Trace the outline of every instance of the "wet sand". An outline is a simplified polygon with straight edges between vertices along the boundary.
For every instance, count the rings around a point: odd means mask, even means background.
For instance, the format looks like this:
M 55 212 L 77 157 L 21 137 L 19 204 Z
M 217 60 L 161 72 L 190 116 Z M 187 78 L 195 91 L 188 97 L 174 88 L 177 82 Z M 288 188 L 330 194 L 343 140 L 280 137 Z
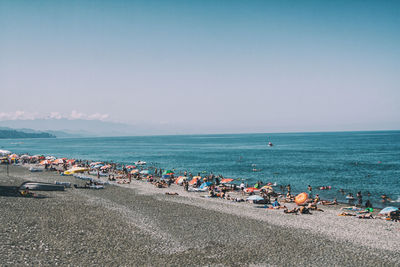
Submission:
M 343 265 L 348 266 L 392 266 L 400 264 L 400 224 L 381 220 L 362 220 L 350 217 L 338 217 L 338 207 L 322 207 L 325 212 L 315 212 L 311 215 L 287 215 L 281 210 L 266 210 L 247 203 L 236 203 L 218 199 L 205 199 L 200 196 L 206 193 L 189 193 L 176 186 L 166 189 L 159 189 L 144 181 L 134 181 L 129 185 L 111 185 L 102 190 L 68 189 L 64 192 L 39 192 L 45 198 L 25 198 L 13 194 L 14 187 L 26 180 L 53 182 L 65 181 L 79 184 L 83 182 L 73 177 L 60 176 L 52 172 L 30 173 L 25 168 L 12 166 L 10 170 L 10 177 L 6 176 L 5 167 L 0 165 L 0 225 L 0 263 L 5 266 L 26 265 L 73 265 L 84 266 L 91 265 L 154 266 L 177 265 L 223 265 L 231 266 L 256 265 L 287 266 L 292 265 L 319 266 Z M 178 192 L 179 196 L 167 196 L 164 192 Z

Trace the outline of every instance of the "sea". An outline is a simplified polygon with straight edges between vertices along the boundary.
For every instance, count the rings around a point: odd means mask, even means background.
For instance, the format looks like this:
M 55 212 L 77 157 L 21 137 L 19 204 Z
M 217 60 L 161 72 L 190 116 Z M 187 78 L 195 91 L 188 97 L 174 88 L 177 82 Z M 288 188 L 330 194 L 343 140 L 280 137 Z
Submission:
M 334 132 L 312 133 L 283 133 L 196 135 L 115 137 L 81 138 L 27 139 L 0 139 L 0 149 L 5 149 L 17 153 L 39 154 L 87 160 L 105 161 L 126 164 L 132 164 L 139 160 L 147 162 L 147 166 L 174 170 L 177 176 L 185 171 L 202 175 L 213 174 L 235 179 L 235 183 L 239 184 L 243 181 L 251 186 L 258 181 L 276 183 L 276 191 L 280 191 L 282 186 L 291 185 L 293 193 L 307 192 L 307 186 L 311 185 L 313 194 L 319 194 L 321 198 L 331 200 L 335 198 L 342 202 L 347 202 L 346 195 L 350 192 L 355 196 L 357 192 L 361 191 L 364 203 L 368 198 L 376 207 L 391 206 L 400 206 L 400 131 L 375 131 L 371 132 Z M 381 194 L 389 196 L 393 202 L 381 203 Z M 319 190 L 324 186 L 330 186 L 331 190 Z M 270 141 L 274 146 L 267 146 Z

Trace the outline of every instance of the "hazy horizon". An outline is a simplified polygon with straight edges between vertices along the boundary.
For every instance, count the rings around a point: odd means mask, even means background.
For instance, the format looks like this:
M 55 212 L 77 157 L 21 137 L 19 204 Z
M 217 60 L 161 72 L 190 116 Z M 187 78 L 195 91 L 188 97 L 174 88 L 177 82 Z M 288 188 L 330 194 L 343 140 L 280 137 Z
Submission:
M 79 119 L 109 122 L 118 122 L 144 128 L 149 134 L 161 132 L 179 134 L 208 133 L 256 133 L 396 130 L 400 129 L 400 87 L 400 2 L 394 1 L 237 1 L 0 1 L 0 25 L 2 29 L 2 41 L 0 45 L 0 85 L 2 97 L 0 109 L 0 121 L 46 119 Z

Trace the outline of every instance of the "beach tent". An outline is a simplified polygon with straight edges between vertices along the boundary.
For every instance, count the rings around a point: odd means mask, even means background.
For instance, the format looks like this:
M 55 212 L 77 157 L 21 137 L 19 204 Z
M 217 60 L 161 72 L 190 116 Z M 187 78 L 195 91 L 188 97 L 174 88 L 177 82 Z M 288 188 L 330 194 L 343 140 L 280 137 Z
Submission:
M 378 213 L 381 214 L 387 214 L 394 211 L 398 211 L 400 209 L 396 207 L 387 207 L 383 209 Z
M 219 182 L 223 184 L 232 182 L 234 179 L 226 178 L 224 179 L 223 179 Z
M 210 182 L 203 182 L 200 187 L 200 189 L 203 189 L 213 184 Z

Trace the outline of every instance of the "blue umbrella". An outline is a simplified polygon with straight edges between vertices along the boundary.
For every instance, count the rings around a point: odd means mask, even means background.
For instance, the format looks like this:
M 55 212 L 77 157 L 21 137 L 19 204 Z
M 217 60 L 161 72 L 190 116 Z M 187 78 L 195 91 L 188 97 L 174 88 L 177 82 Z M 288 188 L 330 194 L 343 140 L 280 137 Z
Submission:
M 204 189 L 204 188 L 209 186 L 213 184 L 210 182 L 203 182 L 205 183 L 201 184 L 200 189 Z
M 394 211 L 398 211 L 399 209 L 396 207 L 387 207 L 383 209 L 378 213 L 381 214 L 386 214 Z
M 260 196 L 256 195 L 253 195 L 249 197 L 248 196 L 247 200 L 257 201 L 261 201 L 265 199 Z

